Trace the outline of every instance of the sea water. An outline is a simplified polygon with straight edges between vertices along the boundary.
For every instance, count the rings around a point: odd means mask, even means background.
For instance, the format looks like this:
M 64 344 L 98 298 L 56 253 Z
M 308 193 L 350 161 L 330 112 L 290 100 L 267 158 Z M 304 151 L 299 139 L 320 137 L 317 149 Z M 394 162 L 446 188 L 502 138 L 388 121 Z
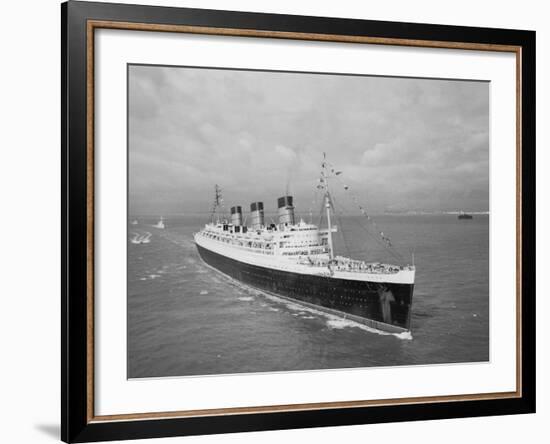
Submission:
M 399 335 L 383 333 L 354 322 L 269 295 L 232 280 L 207 266 L 199 258 L 192 235 L 201 229 L 209 216 L 166 216 L 164 230 L 155 228 L 156 218 L 139 217 L 139 225 L 128 225 L 128 342 L 128 377 L 132 378 L 349 368 L 360 367 L 480 362 L 489 360 L 489 215 L 477 215 L 471 220 L 458 220 L 457 215 L 384 215 L 376 219 L 377 226 L 368 225 L 368 232 L 361 218 L 353 216 L 343 217 L 336 221 L 339 232 L 334 238 L 338 253 L 369 261 L 396 262 L 397 258 L 382 248 L 377 236 L 381 228 L 406 263 L 411 262 L 413 252 L 416 271 L 412 316 L 412 332 Z M 136 243 L 144 235 L 148 243 Z

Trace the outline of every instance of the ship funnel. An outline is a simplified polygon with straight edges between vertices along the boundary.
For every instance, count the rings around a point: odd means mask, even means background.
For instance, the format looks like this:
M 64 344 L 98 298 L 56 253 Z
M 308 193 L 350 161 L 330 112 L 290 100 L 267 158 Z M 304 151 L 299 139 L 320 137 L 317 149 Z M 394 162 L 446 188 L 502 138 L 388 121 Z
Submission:
M 251 215 L 251 225 L 252 229 L 258 229 L 264 226 L 264 209 L 263 202 L 253 202 L 250 207 Z
M 289 195 L 278 198 L 278 210 L 279 224 L 295 225 L 295 219 L 293 201 L 293 197 Z
M 231 210 L 231 221 L 234 226 L 240 226 L 243 224 L 242 211 L 242 207 L 240 206 L 232 206 L 230 212 Z

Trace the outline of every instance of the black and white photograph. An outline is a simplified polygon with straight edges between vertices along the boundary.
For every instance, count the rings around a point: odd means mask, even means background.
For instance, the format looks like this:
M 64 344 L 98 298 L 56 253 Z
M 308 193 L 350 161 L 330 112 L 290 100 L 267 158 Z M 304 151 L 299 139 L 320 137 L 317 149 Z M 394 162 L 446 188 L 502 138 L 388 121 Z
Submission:
M 480 80 L 373 76 L 342 73 L 272 71 L 201 67 L 128 64 L 127 71 L 128 196 L 127 261 L 127 378 L 148 378 L 489 362 L 489 346 L 490 84 Z
M 152 442 L 158 444 L 371 444 L 467 444 L 487 441 L 516 444 L 547 433 L 550 416 L 550 331 L 544 319 L 550 308 L 544 281 L 550 246 L 550 173 L 550 30 L 544 2 L 464 1 L 454 7 L 436 0 L 378 2 L 291 0 L 34 0 L 5 3 L 2 28 L 2 160 L 0 177 L 4 215 L 2 235 L 2 428 L 0 441 L 11 444 Z

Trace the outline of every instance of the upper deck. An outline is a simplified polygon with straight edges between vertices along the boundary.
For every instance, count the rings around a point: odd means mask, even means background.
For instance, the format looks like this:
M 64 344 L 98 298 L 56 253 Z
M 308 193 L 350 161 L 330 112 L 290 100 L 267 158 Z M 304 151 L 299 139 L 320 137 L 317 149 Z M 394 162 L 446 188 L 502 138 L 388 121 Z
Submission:
M 358 280 L 383 280 L 392 275 L 396 281 L 406 280 L 414 282 L 414 267 L 408 266 L 404 267 L 376 262 L 369 262 L 338 256 L 330 260 L 328 240 L 328 230 L 321 230 L 315 225 L 301 221 L 293 225 L 283 224 L 273 224 L 254 228 L 222 222 L 206 224 L 202 230 L 195 234 L 195 240 L 202 246 L 234 259 L 263 266 L 299 272 Z M 332 232 L 336 231 L 337 227 L 332 227 Z
M 254 229 L 244 226 L 236 226 L 230 223 L 207 223 L 198 234 L 208 239 L 237 248 L 265 255 L 290 256 L 307 256 L 328 254 L 328 247 L 326 230 L 319 230 L 317 226 L 301 221 L 294 225 L 272 224 Z

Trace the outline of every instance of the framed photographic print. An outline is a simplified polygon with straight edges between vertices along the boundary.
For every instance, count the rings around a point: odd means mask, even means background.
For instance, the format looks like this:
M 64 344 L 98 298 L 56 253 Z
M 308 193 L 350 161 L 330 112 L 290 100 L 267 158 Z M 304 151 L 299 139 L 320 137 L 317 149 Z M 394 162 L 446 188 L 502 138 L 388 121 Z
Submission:
M 525 31 L 68 1 L 62 5 L 62 440 L 76 442 L 327 426 L 535 412 L 535 32 Z

